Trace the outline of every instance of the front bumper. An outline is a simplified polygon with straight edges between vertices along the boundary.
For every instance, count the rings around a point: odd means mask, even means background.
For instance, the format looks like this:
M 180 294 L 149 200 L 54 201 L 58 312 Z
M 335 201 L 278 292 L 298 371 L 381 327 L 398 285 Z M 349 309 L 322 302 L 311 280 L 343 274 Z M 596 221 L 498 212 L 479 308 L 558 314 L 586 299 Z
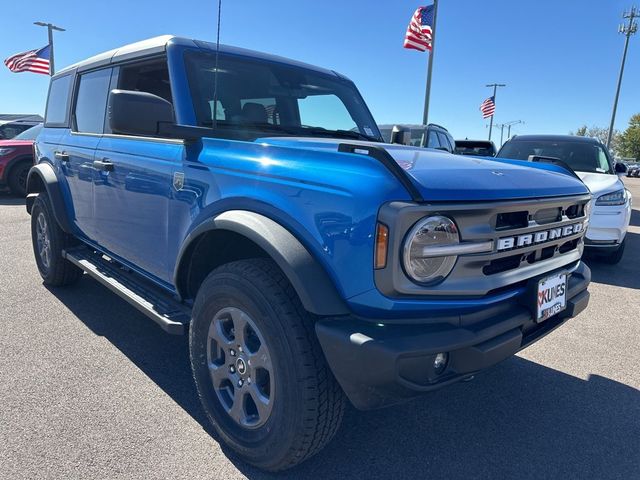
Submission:
M 432 317 L 421 323 L 386 324 L 355 317 L 319 320 L 316 324 L 316 332 L 330 367 L 348 397 L 355 407 L 364 410 L 384 407 L 464 379 L 498 363 L 538 340 L 586 308 L 589 300 L 588 286 L 591 276 L 589 268 L 581 261 L 568 277 L 567 309 L 538 325 L 528 304 L 535 304 L 530 295 L 525 294 L 521 298 L 492 309 L 458 316 L 457 325 L 450 321 L 438 323 Z M 434 357 L 441 352 L 449 353 L 447 368 L 437 375 L 433 368 Z M 529 294 L 539 278 L 530 280 Z
M 585 247 L 590 248 L 611 248 L 616 249 L 623 241 L 629 225 L 631 214 L 631 202 L 629 199 L 624 205 L 616 206 L 595 206 L 590 216 L 589 225 L 586 232 L 585 239 Z

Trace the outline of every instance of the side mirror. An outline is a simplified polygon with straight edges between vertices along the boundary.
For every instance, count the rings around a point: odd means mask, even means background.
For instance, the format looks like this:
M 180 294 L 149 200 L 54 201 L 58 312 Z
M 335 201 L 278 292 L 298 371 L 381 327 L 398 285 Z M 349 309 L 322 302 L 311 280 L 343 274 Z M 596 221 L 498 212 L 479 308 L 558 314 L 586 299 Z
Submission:
M 396 144 L 409 145 L 411 141 L 411 133 L 410 129 L 404 126 L 398 125 L 394 125 L 391 134 L 391 143 Z
M 115 133 L 137 135 L 158 135 L 160 123 L 174 124 L 173 107 L 171 103 L 158 96 L 145 92 L 114 89 L 110 92 L 108 102 L 108 117 L 111 130 Z
M 628 169 L 626 165 L 622 163 L 619 162 L 614 165 L 614 169 L 615 173 L 622 175 L 626 174 Z

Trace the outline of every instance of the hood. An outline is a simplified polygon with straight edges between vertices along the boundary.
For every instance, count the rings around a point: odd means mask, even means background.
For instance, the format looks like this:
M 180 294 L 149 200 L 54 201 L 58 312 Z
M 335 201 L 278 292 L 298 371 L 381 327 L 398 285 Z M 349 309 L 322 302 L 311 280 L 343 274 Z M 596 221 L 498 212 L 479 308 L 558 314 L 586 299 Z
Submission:
M 277 146 L 337 152 L 339 143 L 379 146 L 383 147 L 403 169 L 409 176 L 425 201 L 478 201 L 534 198 L 585 194 L 590 193 L 582 182 L 558 167 L 547 164 L 533 165 L 529 162 L 513 161 L 498 161 L 494 159 L 455 155 L 441 151 L 407 146 L 325 138 L 291 137 L 258 138 L 255 142 Z
M 33 140 L 18 140 L 10 139 L 8 140 L 0 140 L 0 147 L 14 147 L 29 146 L 29 147 L 34 143 Z
M 575 171 L 576 173 L 589 189 L 594 196 L 599 196 L 603 194 L 610 193 L 624 188 L 624 185 L 617 175 L 613 174 L 596 173 Z

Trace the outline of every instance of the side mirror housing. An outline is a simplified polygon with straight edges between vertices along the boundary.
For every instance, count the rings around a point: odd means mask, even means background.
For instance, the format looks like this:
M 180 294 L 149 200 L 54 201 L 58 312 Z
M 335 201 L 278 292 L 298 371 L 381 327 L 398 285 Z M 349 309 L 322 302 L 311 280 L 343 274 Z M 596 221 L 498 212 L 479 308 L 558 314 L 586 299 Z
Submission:
M 614 165 L 614 170 L 616 174 L 622 175 L 626 174 L 628 169 L 626 165 L 622 163 L 618 162 Z
M 174 124 L 173 105 L 164 99 L 150 93 L 144 92 L 114 89 L 110 92 L 108 102 L 108 117 L 111 130 L 115 133 L 135 135 L 157 135 L 161 124 L 165 123 Z
M 409 145 L 411 140 L 411 133 L 410 129 L 404 126 L 400 125 L 394 125 L 391 134 L 391 143 L 394 144 Z

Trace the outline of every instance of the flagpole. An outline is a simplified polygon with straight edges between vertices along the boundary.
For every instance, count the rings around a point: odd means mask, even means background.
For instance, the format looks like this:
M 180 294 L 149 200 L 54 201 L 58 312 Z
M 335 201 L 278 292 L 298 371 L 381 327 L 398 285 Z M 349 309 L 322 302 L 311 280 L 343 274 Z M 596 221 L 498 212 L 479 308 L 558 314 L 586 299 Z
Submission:
M 496 98 L 497 88 L 500 87 L 504 87 L 507 85 L 505 84 L 499 84 L 496 83 L 492 84 L 487 84 L 486 87 L 493 87 L 493 97 L 494 107 L 496 104 Z M 491 141 L 494 115 L 492 113 L 491 117 L 489 131 L 489 141 Z
M 424 107 L 423 116 L 423 125 L 428 125 L 429 106 L 432 75 L 433 64 L 435 48 L 436 30 L 437 15 L 438 5 L 438 0 L 434 0 L 434 15 L 433 20 L 432 31 L 431 50 L 429 54 L 427 77 L 427 81 L 426 86 Z
M 50 23 L 42 22 L 34 22 L 35 25 L 42 26 L 46 26 L 48 31 L 48 35 L 50 59 L 49 58 L 50 64 L 50 76 L 53 76 L 55 74 L 54 53 L 53 31 L 66 31 L 65 29 L 57 26 Z

